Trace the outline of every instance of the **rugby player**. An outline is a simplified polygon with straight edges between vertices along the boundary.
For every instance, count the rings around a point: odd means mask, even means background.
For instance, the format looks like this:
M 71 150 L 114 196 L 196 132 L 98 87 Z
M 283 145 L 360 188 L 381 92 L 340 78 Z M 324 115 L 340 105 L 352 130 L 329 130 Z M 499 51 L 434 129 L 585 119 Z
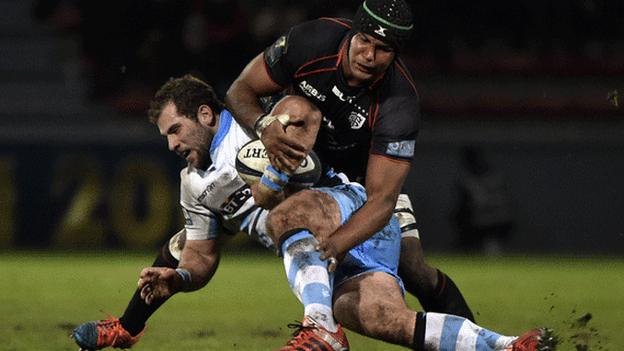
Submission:
M 258 239 L 268 247 L 272 246 L 271 240 L 267 238 L 264 224 L 266 212 L 254 206 L 249 189 L 237 175 L 234 166 L 236 151 L 250 139 L 224 108 L 208 85 L 189 75 L 166 83 L 155 96 L 150 109 L 150 116 L 157 125 L 161 133 L 167 137 L 169 148 L 187 160 L 188 166 L 181 171 L 181 204 L 185 212 L 186 222 L 184 231 L 178 234 L 165 246 L 153 265 L 164 268 L 146 268 L 141 274 L 140 286 L 121 320 L 114 318 L 82 324 L 72 333 L 80 348 L 87 350 L 95 350 L 110 346 L 120 348 L 129 348 L 140 338 L 145 321 L 165 301 L 176 292 L 197 290 L 209 282 L 217 267 L 219 259 L 218 236 L 243 230 Z M 339 295 L 338 306 L 355 310 L 359 309 L 347 292 Z M 348 185 L 357 193 L 364 193 L 360 185 Z M 395 228 L 392 232 L 395 238 L 395 252 L 398 247 L 398 232 Z M 283 110 L 274 112 L 296 114 L 286 106 Z M 344 337 L 341 331 L 332 335 Z M 497 335 L 481 331 L 482 335 Z M 186 242 L 181 242 L 186 234 Z M 342 349 L 340 344 L 334 349 Z M 277 104 L 276 109 L 283 105 Z
M 187 75 L 165 83 L 154 96 L 148 114 L 151 121 L 156 124 L 161 134 L 167 138 L 169 149 L 184 158 L 188 164 L 180 173 L 180 202 L 185 218 L 185 227 L 165 244 L 153 264 L 154 267 L 169 267 L 178 269 L 168 271 L 171 279 L 192 276 L 193 280 L 175 281 L 184 284 L 174 286 L 178 290 L 198 290 L 210 280 L 217 268 L 219 260 L 219 243 L 218 238 L 244 231 L 269 248 L 273 244 L 263 230 L 266 212 L 255 206 L 249 186 L 239 177 L 234 165 L 237 151 L 250 139 L 247 133 L 237 124 L 216 95 L 212 87 L 197 78 Z M 94 350 L 106 347 L 128 348 L 140 338 L 148 318 L 165 302 L 167 298 L 144 301 L 137 290 L 120 319 L 114 318 L 84 323 L 75 329 L 71 335 L 82 349 Z M 197 266 L 202 269 L 187 268 Z
M 402 227 L 404 233 L 401 245 L 400 271 L 408 291 L 416 296 L 425 310 L 459 315 L 474 321 L 473 315 L 457 286 L 449 276 L 425 263 L 417 229 L 409 202 L 397 195 L 410 168 L 420 116 L 418 95 L 408 70 L 397 56 L 407 42 L 413 25 L 409 6 L 403 1 L 370 0 L 363 4 L 355 15 L 355 29 L 349 20 L 326 18 L 304 23 L 291 29 L 250 62 L 229 90 L 225 100 L 238 122 L 247 128 L 263 127 L 264 111 L 258 104 L 258 97 L 271 95 L 287 89 L 293 93 L 307 98 L 322 111 L 322 124 L 315 150 L 324 163 L 345 174 L 352 180 L 366 183 L 369 200 L 353 220 L 321 244 L 329 257 L 334 257 L 374 233 L 386 224 L 398 199 L 408 207 Z M 262 140 L 277 168 L 293 169 L 302 157 L 305 147 L 299 142 L 300 137 L 290 138 L 283 131 L 279 123 L 271 123 L 264 131 Z
M 397 55 L 404 48 L 413 28 L 411 11 L 404 0 L 367 0 L 360 6 L 353 21 L 329 18 L 307 22 L 292 28 L 250 62 L 227 92 L 226 103 L 240 124 L 256 131 L 267 149 L 272 165 L 254 191 L 255 203 L 271 209 L 280 197 L 281 187 L 310 150 L 307 135 L 291 131 L 307 123 L 320 125 L 314 149 L 325 165 L 365 184 L 366 191 L 330 188 L 299 192 L 278 205 L 271 211 L 267 220 L 268 231 L 282 254 L 290 286 L 304 305 L 304 319 L 301 329 L 283 350 L 304 349 L 339 330 L 332 316 L 332 302 L 334 298 L 333 314 L 349 328 L 373 337 L 402 345 L 423 348 L 426 343 L 426 326 L 434 333 L 440 331 L 428 325 L 439 325 L 437 314 L 415 314 L 405 307 L 399 278 L 393 274 L 393 262 L 399 255 L 392 246 L 393 220 L 392 213 L 411 165 L 419 121 L 419 98 L 410 74 Z M 437 306 L 472 319 L 471 313 L 456 286 L 444 275 L 424 263 L 421 246 L 417 238 L 406 238 L 402 261 L 419 262 L 405 276 L 414 279 L 410 287 L 426 291 L 424 308 L 435 311 Z M 309 120 L 279 118 L 265 114 L 257 100 L 284 90 L 305 97 L 321 111 L 320 121 L 312 115 Z M 343 281 L 341 274 L 331 275 L 340 260 L 352 279 Z M 355 301 L 367 301 L 367 309 L 349 309 Z M 542 331 L 536 331 L 528 339 L 536 346 Z M 456 333 L 467 320 L 462 318 Z M 428 305 L 426 301 L 436 301 L 436 306 Z M 422 289 L 423 285 L 436 288 Z

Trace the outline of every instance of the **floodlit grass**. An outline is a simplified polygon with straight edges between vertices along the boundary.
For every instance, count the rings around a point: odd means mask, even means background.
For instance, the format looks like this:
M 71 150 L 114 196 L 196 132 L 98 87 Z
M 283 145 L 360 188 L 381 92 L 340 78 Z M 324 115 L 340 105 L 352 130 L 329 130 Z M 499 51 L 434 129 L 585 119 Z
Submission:
M 563 341 L 559 350 L 577 350 L 576 344 L 587 344 L 590 350 L 620 350 L 624 344 L 624 334 L 620 332 L 624 317 L 624 259 L 513 257 L 490 259 L 477 257 L 431 256 L 428 261 L 449 274 L 461 288 L 476 315 L 479 324 L 507 334 L 517 334 L 531 327 L 545 325 L 555 328 Z M 155 253 L 132 253 L 0 252 L 0 350 L 77 350 L 76 346 L 68 336 L 72 328 L 83 321 L 105 318 L 108 313 L 117 316 L 121 314 L 134 290 L 140 269 L 152 263 Z M 274 256 L 243 253 L 226 253 L 212 282 L 200 292 L 176 295 L 151 318 L 145 336 L 132 350 L 272 350 L 282 345 L 290 336 L 285 324 L 301 318 L 302 309 L 288 288 L 281 261 Z M 401 348 L 349 333 L 349 339 L 353 350 L 397 350 Z M 594 317 L 584 326 L 575 321 L 588 313 Z M 420 307 L 414 298 L 409 297 L 408 302 L 415 310 Z

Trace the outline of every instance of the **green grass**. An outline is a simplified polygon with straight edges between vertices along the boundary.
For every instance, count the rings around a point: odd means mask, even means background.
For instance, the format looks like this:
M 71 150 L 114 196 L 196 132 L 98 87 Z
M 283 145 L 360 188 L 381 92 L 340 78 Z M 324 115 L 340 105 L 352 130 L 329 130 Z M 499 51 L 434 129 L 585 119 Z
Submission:
M 624 320 L 624 259 L 557 258 L 521 257 L 493 259 L 462 257 L 432 256 L 429 261 L 449 274 L 462 289 L 480 324 L 506 334 L 517 334 L 533 326 L 546 325 L 554 327 L 564 340 L 559 350 L 576 350 L 574 342 L 587 342 L 590 350 L 620 350 L 624 344 L 624 334 L 620 330 Z M 0 252 L 0 350 L 77 350 L 76 346 L 68 336 L 72 328 L 83 321 L 104 318 L 107 312 L 117 316 L 121 314 L 134 290 L 140 269 L 152 262 L 153 254 L 109 252 L 102 253 L 24 252 Z M 281 346 L 290 334 L 285 324 L 301 318 L 302 309 L 288 288 L 280 260 L 270 255 L 224 254 L 219 270 L 211 283 L 199 292 L 175 296 L 157 312 L 149 322 L 146 334 L 132 350 L 271 350 Z M 403 349 L 349 333 L 352 350 L 398 350 Z M 572 327 L 574 320 L 589 312 L 594 317 L 585 328 Z M 410 296 L 407 302 L 414 308 L 419 308 L 418 303 Z

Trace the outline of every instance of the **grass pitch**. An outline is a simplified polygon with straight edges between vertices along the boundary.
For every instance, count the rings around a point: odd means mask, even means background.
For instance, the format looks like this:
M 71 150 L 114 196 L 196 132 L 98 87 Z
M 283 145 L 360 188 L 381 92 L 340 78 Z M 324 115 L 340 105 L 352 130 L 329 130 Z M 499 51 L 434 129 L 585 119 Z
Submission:
M 461 288 L 480 324 L 505 334 L 517 334 L 531 327 L 544 325 L 554 328 L 562 340 L 559 350 L 624 350 L 624 334 L 620 331 L 624 320 L 624 259 L 512 257 L 492 259 L 475 257 L 431 256 L 429 262 L 447 272 Z M 83 321 L 105 318 L 108 313 L 119 317 L 134 291 L 139 271 L 153 261 L 155 253 L 128 253 L 0 252 L 0 350 L 77 350 L 76 346 L 68 336 L 72 328 Z M 301 318 L 302 309 L 288 288 L 281 261 L 274 256 L 242 253 L 224 253 L 219 271 L 208 286 L 199 292 L 177 295 L 165 304 L 149 321 L 146 334 L 132 350 L 272 350 L 282 345 L 289 337 L 288 323 Z M 349 333 L 352 350 L 401 350 L 401 348 Z M 416 310 L 420 306 L 411 295 L 407 302 Z

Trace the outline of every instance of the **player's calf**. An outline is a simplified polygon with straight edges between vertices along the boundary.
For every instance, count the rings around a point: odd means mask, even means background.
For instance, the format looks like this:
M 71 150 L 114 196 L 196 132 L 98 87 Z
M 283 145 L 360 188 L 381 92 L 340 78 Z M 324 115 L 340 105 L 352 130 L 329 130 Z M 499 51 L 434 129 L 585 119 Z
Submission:
M 474 316 L 458 287 L 449 276 L 426 263 L 424 257 L 423 251 L 420 240 L 420 235 L 417 229 L 415 214 L 409 197 L 405 194 L 400 194 L 395 207 L 394 214 L 399 221 L 401 232 L 401 252 L 399 264 L 399 274 L 404 282 L 406 290 L 416 297 L 426 311 L 452 314 L 464 317 L 474 322 Z
M 415 313 L 406 307 L 401 290 L 395 278 L 386 273 L 374 272 L 358 276 L 345 281 L 335 293 L 334 312 L 337 320 L 347 328 L 366 336 L 399 345 L 408 346 L 412 345 L 415 320 Z

